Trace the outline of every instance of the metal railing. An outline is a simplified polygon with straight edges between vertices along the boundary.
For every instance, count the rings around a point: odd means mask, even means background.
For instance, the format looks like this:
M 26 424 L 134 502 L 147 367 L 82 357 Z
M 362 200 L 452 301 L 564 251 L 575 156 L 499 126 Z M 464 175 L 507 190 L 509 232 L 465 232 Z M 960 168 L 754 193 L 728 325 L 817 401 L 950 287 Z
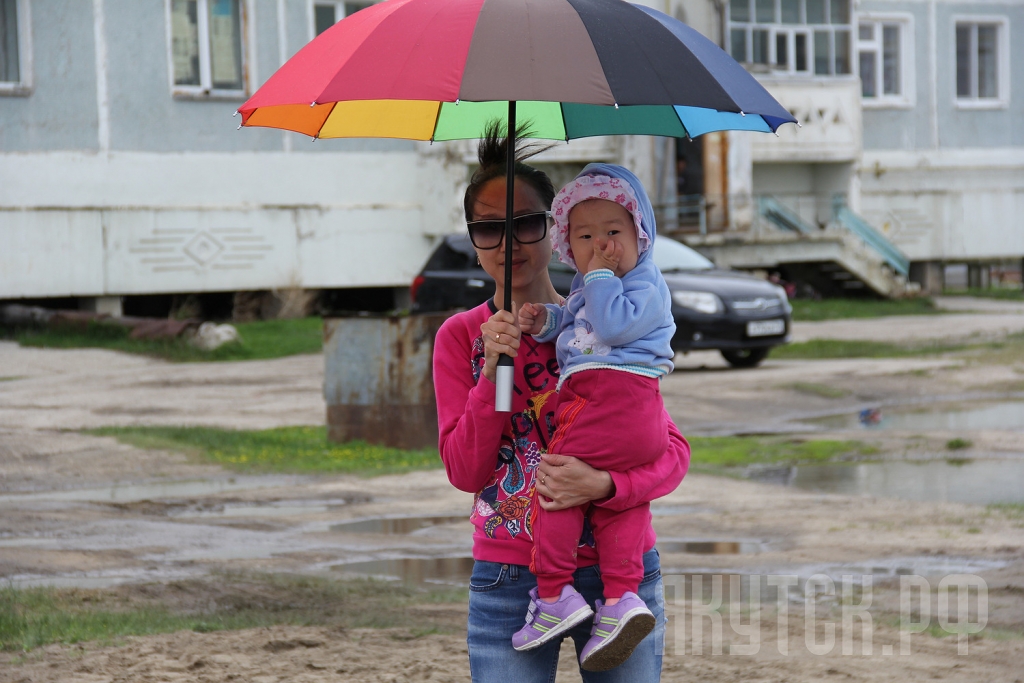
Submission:
M 891 266 L 899 275 L 907 276 L 909 272 L 909 259 L 885 237 L 863 219 L 848 208 L 845 197 L 837 194 L 833 199 L 833 210 L 836 223 L 857 236 L 868 246 L 881 256 L 885 262 Z
M 803 234 L 818 232 L 817 228 L 807 223 L 799 214 L 782 203 L 773 196 L 769 195 L 759 195 L 758 200 L 758 210 L 760 215 L 778 227 L 786 230 Z

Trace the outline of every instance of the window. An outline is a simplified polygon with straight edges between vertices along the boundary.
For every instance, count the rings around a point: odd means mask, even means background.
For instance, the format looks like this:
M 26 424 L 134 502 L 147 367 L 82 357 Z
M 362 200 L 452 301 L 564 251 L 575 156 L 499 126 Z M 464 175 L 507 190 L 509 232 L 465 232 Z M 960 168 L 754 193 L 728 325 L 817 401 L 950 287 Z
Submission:
M 27 94 L 30 84 L 30 57 L 31 51 L 29 47 L 30 33 L 27 29 L 29 24 L 28 11 L 28 3 L 23 0 L 0 0 L 0 94 Z
M 730 4 L 730 27 L 729 34 L 730 54 L 738 61 L 782 73 L 828 76 L 850 74 L 852 49 L 850 0 L 733 0 Z
M 959 20 L 955 22 L 956 97 L 958 105 L 976 105 L 987 106 L 1004 104 L 1008 98 L 1009 83 L 1008 76 L 1009 65 L 1007 51 L 1005 47 L 1006 22 L 989 18 L 985 20 Z
M 243 43 L 242 0 L 170 0 L 171 53 L 173 68 L 173 89 L 176 94 L 241 96 L 245 94 Z
M 912 46 L 913 34 L 910 16 L 887 16 L 865 15 L 859 18 L 857 33 L 858 68 L 862 86 L 862 96 L 866 105 L 906 105 L 912 103 L 913 93 L 908 91 L 913 87 L 912 67 Z
M 368 0 L 358 1 L 340 1 L 316 2 L 313 5 L 314 37 L 319 35 L 345 17 L 374 4 L 374 2 Z

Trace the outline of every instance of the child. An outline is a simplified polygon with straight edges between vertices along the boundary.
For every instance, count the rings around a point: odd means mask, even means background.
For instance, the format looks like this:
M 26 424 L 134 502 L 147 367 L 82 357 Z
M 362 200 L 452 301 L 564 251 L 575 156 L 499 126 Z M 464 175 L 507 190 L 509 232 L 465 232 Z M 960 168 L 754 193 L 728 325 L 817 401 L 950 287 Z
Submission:
M 639 180 L 623 167 L 592 163 L 558 193 L 551 208 L 555 225 L 551 241 L 560 260 L 577 269 L 570 294 L 562 306 L 523 304 L 518 315 L 521 329 L 543 343 L 555 338 L 560 375 L 554 434 L 547 451 L 576 456 L 599 470 L 623 471 L 657 459 L 667 449 L 667 424 L 659 390 L 659 378 L 673 371 L 671 340 L 675 330 L 670 292 L 652 257 L 655 224 L 652 206 Z M 552 511 L 533 506 L 532 533 L 534 544 L 531 567 L 539 582 L 524 626 L 512 639 L 516 650 L 528 650 L 539 646 L 590 617 L 593 612 L 571 583 L 585 513 L 594 533 L 606 601 L 598 601 L 592 634 L 579 659 L 584 670 L 603 671 L 622 664 L 655 625 L 655 618 L 636 594 L 641 580 L 644 530 L 650 523 L 649 504 L 617 511 L 595 505 Z

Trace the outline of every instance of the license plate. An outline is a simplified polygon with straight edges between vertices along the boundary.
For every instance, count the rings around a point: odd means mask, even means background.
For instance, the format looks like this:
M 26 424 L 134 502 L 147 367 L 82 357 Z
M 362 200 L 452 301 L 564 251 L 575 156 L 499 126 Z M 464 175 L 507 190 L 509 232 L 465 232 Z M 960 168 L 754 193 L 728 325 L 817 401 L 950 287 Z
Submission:
M 776 320 L 754 321 L 747 322 L 747 336 L 752 337 L 782 335 L 785 331 L 785 321 L 782 319 L 774 319 Z

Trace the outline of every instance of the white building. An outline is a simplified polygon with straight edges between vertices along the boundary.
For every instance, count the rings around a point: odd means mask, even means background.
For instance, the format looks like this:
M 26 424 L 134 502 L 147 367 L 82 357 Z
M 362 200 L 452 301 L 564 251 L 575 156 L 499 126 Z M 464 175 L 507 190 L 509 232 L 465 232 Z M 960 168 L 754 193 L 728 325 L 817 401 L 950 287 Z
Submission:
M 277 67 L 322 29 L 364 4 L 303 0 L 0 0 L 0 299 L 77 297 L 117 311 L 122 296 L 240 290 L 378 288 L 397 306 L 440 235 L 461 229 L 460 196 L 470 160 L 471 144 L 427 144 L 388 140 L 310 140 L 294 133 L 251 129 L 236 132 L 232 113 Z M 1024 179 L 1024 135 L 1011 124 L 1022 119 L 1022 88 L 1010 31 L 1024 22 L 1024 0 L 865 0 L 855 8 L 846 0 L 647 0 L 725 45 L 800 119 L 803 129 L 784 125 L 779 137 L 747 133 L 711 134 L 692 142 L 644 138 L 600 138 L 563 144 L 543 157 L 558 181 L 589 160 L 614 160 L 636 169 L 663 208 L 667 228 L 692 223 L 692 240 L 724 262 L 746 267 L 780 267 L 792 273 L 826 270 L 875 288 L 876 273 L 891 270 L 878 250 L 856 251 L 862 241 L 836 220 L 837 196 L 918 265 L 969 260 L 980 262 L 1024 256 L 1021 196 Z M 788 216 L 815 235 L 777 230 Z M 744 254 L 722 247 L 739 234 L 750 242 Z M 676 202 L 676 192 L 700 196 L 695 209 Z M 802 248 L 804 266 L 792 260 Z

